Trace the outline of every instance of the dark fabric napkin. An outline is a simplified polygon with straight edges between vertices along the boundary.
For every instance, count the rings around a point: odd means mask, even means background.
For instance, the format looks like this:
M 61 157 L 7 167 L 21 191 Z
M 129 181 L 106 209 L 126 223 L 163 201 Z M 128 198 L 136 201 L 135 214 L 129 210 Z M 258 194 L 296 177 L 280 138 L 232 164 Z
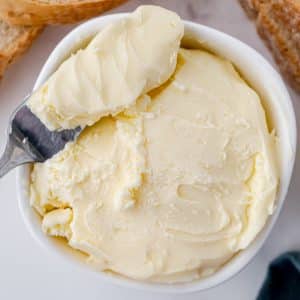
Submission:
M 266 278 L 261 288 L 257 297 L 257 300 L 300 300 L 300 252 L 288 252 L 281 255 L 277 258 L 270 264 Z

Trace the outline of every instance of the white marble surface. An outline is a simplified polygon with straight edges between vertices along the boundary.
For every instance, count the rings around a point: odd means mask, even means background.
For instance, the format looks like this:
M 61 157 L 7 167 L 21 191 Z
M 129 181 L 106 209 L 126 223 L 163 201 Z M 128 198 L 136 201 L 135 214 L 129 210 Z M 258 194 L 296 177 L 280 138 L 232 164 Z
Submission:
M 0 180 L 0 198 L 1 203 L 0 216 L 0 299 L 42 299 L 46 300 L 59 299 L 132 299 L 185 299 L 189 300 L 196 299 L 254 299 L 265 275 L 266 269 L 270 260 L 282 252 L 293 249 L 300 249 L 300 187 L 296 185 L 300 175 L 300 155 L 298 150 L 292 184 L 282 212 L 269 238 L 262 249 L 250 264 L 234 278 L 223 284 L 207 291 L 186 295 L 161 295 L 126 289 L 110 285 L 99 281 L 96 273 L 80 273 L 76 267 L 70 265 L 63 260 L 46 252 L 37 245 L 25 228 L 18 209 L 16 196 L 15 171 Z M 248 21 L 236 0 L 160 0 L 152 1 L 132 0 L 114 11 L 129 11 L 141 3 L 156 3 L 179 12 L 182 17 L 217 28 L 230 34 L 244 41 L 256 49 L 272 62 L 271 56 L 257 36 L 253 24 Z M 0 151 L 4 147 L 6 125 L 10 114 L 14 108 L 31 89 L 39 71 L 45 60 L 55 45 L 73 26 L 57 27 L 48 27 L 31 49 L 20 61 L 10 68 L 0 86 Z M 300 118 L 300 98 L 292 92 L 296 113 Z

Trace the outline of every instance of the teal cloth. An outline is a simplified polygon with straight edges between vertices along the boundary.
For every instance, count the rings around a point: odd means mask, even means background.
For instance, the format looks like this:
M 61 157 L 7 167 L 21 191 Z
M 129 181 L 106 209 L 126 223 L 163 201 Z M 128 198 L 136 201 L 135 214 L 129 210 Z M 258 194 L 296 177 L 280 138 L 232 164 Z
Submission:
M 300 252 L 289 252 L 281 255 L 277 258 L 270 264 L 266 278 L 261 288 L 257 297 L 257 300 L 300 300 Z

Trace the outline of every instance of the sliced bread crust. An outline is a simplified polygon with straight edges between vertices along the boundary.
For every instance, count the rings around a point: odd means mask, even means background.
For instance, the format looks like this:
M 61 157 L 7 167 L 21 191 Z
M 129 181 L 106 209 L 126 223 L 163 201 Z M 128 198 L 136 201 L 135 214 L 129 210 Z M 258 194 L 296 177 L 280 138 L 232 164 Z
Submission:
M 11 24 L 24 25 L 58 24 L 66 24 L 78 22 L 98 15 L 103 12 L 115 7 L 128 0 L 59 0 L 61 1 L 53 0 L 0 0 L 0 13 L 1 17 Z
M 8 65 L 12 63 L 31 46 L 32 43 L 42 30 L 44 28 L 41 26 L 25 26 L 11 25 L 0 19 L 0 80 L 2 77 L 4 72 L 8 66 Z
M 257 31 L 264 40 L 269 49 L 272 51 L 274 58 L 278 64 L 280 69 L 292 86 L 298 92 L 300 92 L 300 0 L 240 0 L 248 15 L 250 10 L 250 16 L 255 18 L 256 20 Z
M 251 0 L 239 0 L 239 1 L 241 5 L 244 9 L 247 14 L 250 18 L 255 18 L 257 15 L 258 11 L 258 7 L 256 5 L 255 1 Z

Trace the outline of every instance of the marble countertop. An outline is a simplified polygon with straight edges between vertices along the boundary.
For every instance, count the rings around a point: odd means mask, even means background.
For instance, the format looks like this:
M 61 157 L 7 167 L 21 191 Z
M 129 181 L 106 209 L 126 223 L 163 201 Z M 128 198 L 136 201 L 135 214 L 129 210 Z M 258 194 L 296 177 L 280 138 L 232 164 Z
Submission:
M 0 245 L 0 299 L 41 299 L 45 300 L 60 299 L 129 299 L 133 300 L 142 299 L 184 299 L 188 300 L 211 299 L 218 299 L 243 300 L 254 299 L 264 278 L 268 264 L 274 257 L 287 250 L 300 249 L 300 187 L 296 184 L 300 174 L 300 155 L 298 150 L 296 161 L 296 165 L 289 193 L 279 218 L 270 236 L 263 247 L 250 264 L 235 277 L 215 288 L 202 292 L 186 295 L 172 295 L 156 294 L 117 287 L 100 281 L 96 274 L 87 272 L 82 275 L 75 266 L 71 265 L 60 258 L 44 251 L 32 238 L 24 226 L 18 207 L 16 197 L 15 170 L 0 180 L 0 196 L 1 200 L 0 219 L 0 236 L 2 237 Z M 182 18 L 187 19 L 213 27 L 225 32 L 247 43 L 261 53 L 274 65 L 273 59 L 257 35 L 254 25 L 246 17 L 236 0 L 156 0 L 152 1 L 132 0 L 112 12 L 130 11 L 140 4 L 158 4 L 178 12 Z M 75 26 L 56 26 L 48 27 L 26 55 L 9 69 L 0 85 L 0 150 L 4 150 L 5 132 L 9 116 L 16 106 L 31 89 L 39 71 L 52 49 L 62 37 Z M 300 118 L 300 98 L 291 90 L 296 113 Z

